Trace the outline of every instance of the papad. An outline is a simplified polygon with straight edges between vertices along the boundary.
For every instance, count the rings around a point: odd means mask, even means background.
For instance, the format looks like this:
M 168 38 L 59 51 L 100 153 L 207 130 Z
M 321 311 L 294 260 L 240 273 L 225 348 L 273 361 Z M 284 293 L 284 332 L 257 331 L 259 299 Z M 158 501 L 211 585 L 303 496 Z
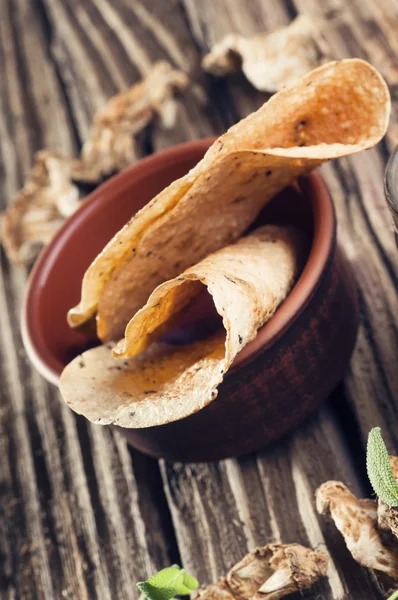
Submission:
M 238 123 L 216 141 L 195 168 L 165 189 L 131 219 L 127 224 L 109 243 L 88 269 L 83 279 L 81 302 L 68 313 L 69 324 L 75 328 L 97 314 L 97 328 L 100 338 L 105 341 L 122 337 L 127 324 L 136 311 L 144 305 L 152 291 L 162 282 L 171 279 L 206 256 L 238 239 L 255 219 L 265 203 L 296 177 L 312 170 L 324 161 L 364 150 L 376 144 L 386 132 L 390 110 L 390 96 L 384 80 L 372 66 L 358 58 L 325 64 L 306 75 L 294 86 L 275 95 L 257 111 Z
M 61 377 L 60 388 L 63 398 L 72 409 L 98 424 L 115 424 L 123 427 L 136 428 L 154 426 L 181 419 L 199 410 L 216 398 L 218 386 L 241 349 L 256 336 L 258 330 L 272 315 L 291 289 L 303 260 L 305 243 L 301 234 L 292 228 L 267 225 L 235 243 L 211 255 L 173 280 L 163 283 L 151 295 L 146 306 L 137 313 L 128 326 L 125 339 L 116 348 L 117 359 L 112 356 L 112 343 L 85 352 L 66 367 Z M 181 309 L 196 292 L 205 285 L 223 322 L 223 327 L 209 338 L 180 346 L 153 342 L 173 324 Z

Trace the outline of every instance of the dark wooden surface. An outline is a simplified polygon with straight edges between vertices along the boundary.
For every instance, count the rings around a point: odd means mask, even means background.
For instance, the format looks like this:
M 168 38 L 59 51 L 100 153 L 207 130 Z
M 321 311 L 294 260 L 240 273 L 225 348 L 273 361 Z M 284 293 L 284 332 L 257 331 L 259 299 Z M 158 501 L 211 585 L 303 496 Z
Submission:
M 26 278 L 24 270 L 12 268 L 2 252 L 0 256 L 0 597 L 6 599 L 138 599 L 135 582 L 173 562 L 181 562 L 204 583 L 217 579 L 252 547 L 275 540 L 294 541 L 329 550 L 332 558 L 327 578 L 304 598 L 364 600 L 383 597 L 376 578 L 354 563 L 332 525 L 316 515 L 313 498 L 316 486 L 330 478 L 341 479 L 360 494 L 369 494 L 364 467 L 364 445 L 369 428 L 380 424 L 391 452 L 398 452 L 398 321 L 397 298 L 398 260 L 382 189 L 383 170 L 389 153 L 398 141 L 398 5 L 396 0 L 154 0 L 0 0 L 0 115 L 1 207 L 10 202 L 29 169 L 34 152 L 46 146 L 75 153 L 86 135 L 92 114 L 109 96 L 144 76 L 154 59 L 165 58 L 189 73 L 196 84 L 180 101 L 178 125 L 170 132 L 156 125 L 141 136 L 141 155 L 185 140 L 217 133 L 258 107 L 265 100 L 239 74 L 223 81 L 204 77 L 199 68 L 201 56 L 228 31 L 248 34 L 285 25 L 300 11 L 316 18 L 334 57 L 359 56 L 370 60 L 386 77 L 393 95 L 393 115 L 387 138 L 372 151 L 325 166 L 322 171 L 336 204 L 339 221 L 339 238 L 357 273 L 360 291 L 361 325 L 356 350 L 345 380 L 325 407 L 294 434 L 258 455 L 212 464 L 190 465 L 159 463 L 130 450 L 118 435 L 80 420 L 60 401 L 58 393 L 31 368 L 23 351 L 19 329 L 19 314 Z

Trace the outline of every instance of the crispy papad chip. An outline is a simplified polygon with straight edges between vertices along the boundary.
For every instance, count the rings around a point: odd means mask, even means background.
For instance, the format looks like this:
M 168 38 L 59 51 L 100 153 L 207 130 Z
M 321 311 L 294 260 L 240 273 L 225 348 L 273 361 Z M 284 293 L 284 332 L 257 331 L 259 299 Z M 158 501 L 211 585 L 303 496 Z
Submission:
M 116 424 L 123 427 L 136 428 L 154 426 L 181 419 L 200 410 L 217 396 L 217 388 L 240 350 L 256 336 L 258 330 L 272 315 L 291 289 L 299 270 L 304 252 L 305 242 L 301 234 L 291 228 L 267 225 L 235 243 L 211 255 L 178 277 L 159 286 L 151 295 L 146 306 L 135 315 L 127 327 L 125 340 L 121 341 L 114 351 L 120 358 L 113 358 L 110 344 L 90 350 L 78 357 L 66 367 L 61 377 L 60 388 L 62 396 L 72 409 L 98 424 Z M 205 285 L 212 297 L 216 310 L 222 318 L 224 327 L 215 332 L 211 337 L 186 345 L 173 345 L 162 343 L 151 343 L 173 325 L 181 310 Z
M 233 127 L 216 141 L 195 168 L 165 189 L 134 217 L 109 243 L 88 269 L 83 278 L 81 303 L 69 312 L 69 324 L 74 327 L 80 325 L 97 313 L 97 330 L 102 340 L 119 339 L 132 315 L 143 306 L 156 286 L 171 278 L 211 253 L 237 240 L 254 220 L 266 202 L 296 177 L 310 171 L 325 161 L 369 148 L 378 142 L 386 131 L 390 110 L 390 96 L 385 82 L 375 69 L 360 59 L 350 59 L 321 66 L 305 76 L 295 85 L 276 94 L 257 111 Z
M 201 588 L 193 594 L 192 600 L 278 600 L 288 595 L 311 588 L 320 578 L 326 575 L 329 557 L 326 553 L 313 551 L 299 544 L 293 543 L 291 544 L 270 544 L 260 547 L 249 553 L 227 573 L 227 575 L 214 584 Z

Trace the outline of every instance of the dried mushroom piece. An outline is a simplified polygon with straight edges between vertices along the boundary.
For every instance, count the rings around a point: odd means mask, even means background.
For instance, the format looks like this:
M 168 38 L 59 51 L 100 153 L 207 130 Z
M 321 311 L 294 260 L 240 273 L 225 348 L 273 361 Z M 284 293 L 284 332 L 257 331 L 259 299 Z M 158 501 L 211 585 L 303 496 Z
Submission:
M 384 532 L 390 532 L 398 538 L 398 508 L 390 507 L 386 504 L 380 499 L 378 501 L 377 516 L 379 529 Z M 398 481 L 398 457 L 394 456 L 389 456 L 390 462 L 396 480 Z
M 383 540 L 377 524 L 377 504 L 375 500 L 359 499 L 342 483 L 337 481 L 328 481 L 320 486 L 316 492 L 316 503 L 319 514 L 329 514 L 333 520 L 337 528 L 343 536 L 346 544 L 354 559 L 362 566 L 377 570 L 386 574 L 394 580 L 398 579 L 398 544 L 390 544 Z
M 321 552 L 315 552 L 298 544 L 270 544 L 252 551 L 248 554 L 230 570 L 226 577 L 216 583 L 199 590 L 194 596 L 192 600 L 261 600 L 277 600 L 289 594 L 309 588 L 321 577 L 325 576 L 328 562 L 328 555 Z
M 44 245 L 48 244 L 65 219 L 71 215 L 79 206 L 79 189 L 71 182 L 71 159 L 63 154 L 49 150 L 38 152 L 33 166 L 24 186 L 17 196 L 14 203 L 3 213 L 1 223 L 1 241 L 11 262 L 22 265 L 31 263 Z
M 301 77 L 324 61 L 326 53 L 324 43 L 319 37 L 314 25 L 308 17 L 301 15 L 294 20 L 290 25 L 270 33 L 258 34 L 250 38 L 235 33 L 229 34 L 213 47 L 210 53 L 203 58 L 202 65 L 204 70 L 215 75 L 220 76 L 237 71 L 241 68 L 251 84 L 259 90 L 273 93 L 284 87 L 296 83 Z
M 217 583 L 209 585 L 196 591 L 192 597 L 192 600 L 236 600 L 231 592 L 225 578 Z
M 140 82 L 110 99 L 106 105 L 95 114 L 93 122 L 89 136 L 84 145 L 79 160 L 75 161 L 73 171 L 74 180 L 88 182 L 98 182 L 104 177 L 129 166 L 136 159 L 134 136 L 144 129 L 157 115 L 167 129 L 174 126 L 177 112 L 177 105 L 173 94 L 187 87 L 189 80 L 183 72 L 172 68 L 170 64 L 164 61 L 160 61 L 155 64 L 149 74 Z

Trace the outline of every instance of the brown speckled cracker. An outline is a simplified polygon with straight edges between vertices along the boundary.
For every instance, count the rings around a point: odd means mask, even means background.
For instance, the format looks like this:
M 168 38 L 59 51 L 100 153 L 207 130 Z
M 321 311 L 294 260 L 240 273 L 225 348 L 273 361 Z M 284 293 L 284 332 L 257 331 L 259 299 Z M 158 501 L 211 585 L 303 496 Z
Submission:
M 211 255 L 173 280 L 163 283 L 151 295 L 146 306 L 135 315 L 127 327 L 126 336 L 114 351 L 118 358 L 112 356 L 111 344 L 90 350 L 78 357 L 66 367 L 61 377 L 60 388 L 62 396 L 72 409 L 98 424 L 116 424 L 123 427 L 138 428 L 158 425 L 183 418 L 199 410 L 217 397 L 217 388 L 239 351 L 256 336 L 258 330 L 272 315 L 288 293 L 298 273 L 304 244 L 301 235 L 293 229 L 266 225 L 236 243 Z M 182 308 L 203 285 L 207 287 L 217 311 L 222 317 L 224 327 L 208 338 L 189 345 L 173 346 L 162 343 L 151 343 L 169 328 Z
M 152 291 L 162 282 L 171 279 L 212 252 L 237 240 L 254 220 L 265 203 L 297 176 L 306 173 L 325 161 L 369 148 L 378 142 L 385 132 L 390 114 L 390 98 L 385 82 L 375 69 L 362 60 L 352 59 L 325 64 L 308 74 L 292 87 L 278 93 L 257 111 L 233 127 L 217 140 L 194 169 L 160 193 L 119 232 L 90 266 L 83 279 L 81 303 L 69 312 L 69 324 L 79 326 L 97 313 L 98 334 L 104 341 L 123 337 L 125 327 L 135 312 L 145 304 Z

